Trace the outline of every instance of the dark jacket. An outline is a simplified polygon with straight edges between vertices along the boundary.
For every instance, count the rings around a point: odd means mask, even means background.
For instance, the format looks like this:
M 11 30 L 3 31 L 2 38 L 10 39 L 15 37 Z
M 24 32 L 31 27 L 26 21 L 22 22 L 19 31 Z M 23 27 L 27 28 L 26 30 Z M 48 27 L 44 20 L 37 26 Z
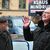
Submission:
M 0 31 L 0 50 L 13 50 L 12 40 L 10 34 L 6 31 Z
M 50 23 L 46 26 L 44 28 L 44 24 L 42 20 L 40 21 L 39 21 L 37 29 L 32 32 L 30 31 L 30 27 L 29 26 L 26 28 L 23 27 L 24 34 L 25 40 L 30 41 L 34 41 L 34 43 L 33 50 L 50 50 Z

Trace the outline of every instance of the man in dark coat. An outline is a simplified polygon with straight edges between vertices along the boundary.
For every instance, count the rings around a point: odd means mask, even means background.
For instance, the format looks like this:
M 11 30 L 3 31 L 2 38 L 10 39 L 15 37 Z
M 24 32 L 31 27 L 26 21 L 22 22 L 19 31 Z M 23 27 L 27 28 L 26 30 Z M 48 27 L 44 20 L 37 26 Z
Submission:
M 10 34 L 7 30 L 8 24 L 7 23 L 7 19 L 1 17 L 0 20 L 0 50 L 13 50 L 12 40 Z
M 34 41 L 33 50 L 50 50 L 50 8 L 48 8 L 43 12 L 42 17 L 42 21 L 41 19 L 38 23 L 38 25 L 37 29 L 32 32 L 30 30 L 30 26 L 29 28 L 30 21 L 28 20 L 29 18 L 27 20 L 27 21 L 26 23 L 24 19 L 23 24 L 24 22 L 23 31 L 25 39 L 25 40 L 30 41 Z M 26 17 L 25 16 L 25 18 L 26 18 Z

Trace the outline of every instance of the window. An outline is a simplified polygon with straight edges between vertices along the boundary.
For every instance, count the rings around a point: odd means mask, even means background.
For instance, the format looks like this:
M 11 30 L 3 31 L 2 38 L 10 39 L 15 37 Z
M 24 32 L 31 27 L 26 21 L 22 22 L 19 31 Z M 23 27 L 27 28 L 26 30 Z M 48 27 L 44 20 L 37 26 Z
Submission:
M 9 9 L 9 0 L 2 0 L 2 8 L 7 9 Z
M 19 0 L 19 8 L 21 9 L 25 9 L 26 7 L 26 0 Z

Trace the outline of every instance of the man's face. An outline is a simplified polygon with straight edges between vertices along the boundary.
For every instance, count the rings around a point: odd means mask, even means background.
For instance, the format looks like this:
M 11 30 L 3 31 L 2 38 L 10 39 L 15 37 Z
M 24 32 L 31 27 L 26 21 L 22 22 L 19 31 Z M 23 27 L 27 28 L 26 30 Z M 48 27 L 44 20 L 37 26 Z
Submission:
M 50 9 L 49 11 L 44 11 L 42 15 L 42 19 L 44 22 L 48 22 L 50 19 L 50 11 L 49 13 Z
M 0 23 L 0 30 L 4 31 L 5 29 L 6 31 L 7 26 L 8 26 L 6 22 L 2 22 L 4 23 Z

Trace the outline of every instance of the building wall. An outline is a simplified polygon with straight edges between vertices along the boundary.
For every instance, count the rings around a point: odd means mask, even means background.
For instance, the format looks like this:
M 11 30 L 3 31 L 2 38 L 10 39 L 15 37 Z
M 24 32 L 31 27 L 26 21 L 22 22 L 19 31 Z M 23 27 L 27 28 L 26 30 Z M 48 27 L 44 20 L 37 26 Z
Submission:
M 22 11 L 0 11 L 0 16 L 28 16 L 28 12 Z
M 14 2 L 14 0 L 10 0 L 10 9 L 13 10 L 19 10 L 19 0 L 15 0 Z M 21 9 L 24 10 L 28 10 L 28 0 L 26 0 L 26 9 Z
M 28 16 L 28 0 L 26 0 L 26 9 L 19 9 L 19 0 L 9 0 L 9 10 L 7 10 L 1 9 L 2 6 L 1 5 L 0 3 L 1 8 L 0 6 L 0 16 Z M 0 1 L 1 2 L 2 4 L 2 1 Z

